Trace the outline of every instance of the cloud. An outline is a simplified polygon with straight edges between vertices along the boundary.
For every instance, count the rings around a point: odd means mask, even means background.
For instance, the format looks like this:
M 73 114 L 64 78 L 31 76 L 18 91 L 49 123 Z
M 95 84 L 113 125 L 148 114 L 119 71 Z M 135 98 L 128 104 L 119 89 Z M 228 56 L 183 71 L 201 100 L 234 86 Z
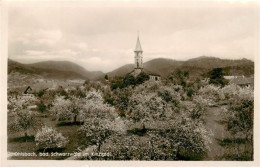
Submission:
M 76 43 L 75 46 L 82 50 L 86 50 L 90 47 L 84 42 L 79 42 L 81 43 Z
M 134 55 L 133 51 L 136 43 L 137 35 L 137 31 L 140 30 L 140 38 L 142 47 L 144 51 L 144 62 L 155 58 L 162 57 L 183 60 L 203 55 L 225 58 L 240 58 L 244 57 L 253 59 L 257 45 L 258 38 L 257 34 L 259 30 L 259 17 L 257 12 L 258 8 L 251 4 L 238 4 L 208 3 L 208 6 L 201 2 L 195 7 L 190 4 L 183 4 L 179 6 L 169 7 L 149 7 L 145 5 L 142 7 L 109 7 L 103 6 L 93 7 L 89 7 L 87 2 L 83 3 L 77 2 L 78 6 L 52 6 L 51 2 L 48 7 L 35 3 L 34 8 L 21 5 L 11 7 L 9 11 L 9 56 L 10 58 L 34 61 L 51 60 L 66 60 L 78 63 L 89 70 L 100 70 L 107 72 L 123 65 L 133 63 Z
M 19 41 L 26 45 L 32 44 L 39 45 L 49 45 L 51 46 L 57 44 L 62 38 L 62 32 L 59 30 L 47 30 L 39 29 L 39 30 L 26 33 L 26 34 L 19 36 L 15 39 L 13 40 Z

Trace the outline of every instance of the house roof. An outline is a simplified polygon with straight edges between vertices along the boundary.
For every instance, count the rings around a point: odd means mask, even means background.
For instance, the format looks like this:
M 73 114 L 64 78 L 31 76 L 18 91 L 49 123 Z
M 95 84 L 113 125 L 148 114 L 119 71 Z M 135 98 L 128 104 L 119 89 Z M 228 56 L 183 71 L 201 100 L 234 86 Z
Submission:
M 251 84 L 255 81 L 251 78 L 247 78 L 245 77 L 239 76 L 237 77 L 236 77 L 230 81 L 230 84 L 235 84 L 240 85 Z
M 146 69 L 143 69 L 143 72 L 147 73 L 148 75 L 159 76 L 161 76 L 159 74 L 152 72 Z

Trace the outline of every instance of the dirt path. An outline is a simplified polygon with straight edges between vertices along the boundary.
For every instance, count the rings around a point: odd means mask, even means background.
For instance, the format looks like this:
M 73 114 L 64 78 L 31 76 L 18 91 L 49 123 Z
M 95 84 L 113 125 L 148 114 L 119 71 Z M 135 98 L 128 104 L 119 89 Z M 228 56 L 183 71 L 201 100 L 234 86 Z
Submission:
M 221 145 L 220 147 L 218 140 L 226 138 L 229 135 L 222 124 L 220 124 L 221 116 L 220 114 L 222 109 L 221 107 L 210 107 L 209 110 L 208 114 L 205 121 L 206 121 L 206 125 L 209 130 L 211 130 L 213 134 L 212 138 L 212 142 L 209 146 L 211 150 L 208 153 L 208 157 L 204 160 L 221 160 L 218 158 L 222 157 L 225 152 L 225 147 L 224 149 Z

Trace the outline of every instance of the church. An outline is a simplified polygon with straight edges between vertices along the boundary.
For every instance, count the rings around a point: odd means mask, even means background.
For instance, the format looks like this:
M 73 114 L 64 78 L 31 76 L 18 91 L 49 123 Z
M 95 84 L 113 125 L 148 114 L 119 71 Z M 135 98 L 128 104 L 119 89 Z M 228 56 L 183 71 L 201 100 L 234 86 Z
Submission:
M 134 76 L 134 77 L 138 76 L 141 72 L 143 72 L 149 75 L 149 80 L 152 81 L 159 81 L 161 79 L 160 75 L 156 74 L 151 72 L 146 69 L 144 69 L 143 64 L 143 51 L 141 47 L 141 44 L 139 39 L 139 35 L 138 34 L 137 40 L 136 47 L 134 51 L 135 56 L 134 59 L 134 69 L 130 74 Z

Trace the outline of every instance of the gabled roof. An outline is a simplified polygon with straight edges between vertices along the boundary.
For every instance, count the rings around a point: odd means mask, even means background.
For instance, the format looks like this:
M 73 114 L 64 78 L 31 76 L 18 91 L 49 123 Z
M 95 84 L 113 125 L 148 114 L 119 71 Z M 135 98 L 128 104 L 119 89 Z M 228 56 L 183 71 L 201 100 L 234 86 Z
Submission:
M 145 74 L 156 76 L 161 76 L 159 74 L 152 72 L 146 69 L 143 69 L 143 72 L 147 73 Z
M 239 76 L 235 78 L 230 81 L 230 84 L 244 85 L 248 84 L 252 84 L 253 82 L 253 80 L 251 79 L 246 78 L 246 77 Z
M 141 44 L 140 45 L 139 34 L 138 36 L 136 46 L 135 51 L 142 51 Z

